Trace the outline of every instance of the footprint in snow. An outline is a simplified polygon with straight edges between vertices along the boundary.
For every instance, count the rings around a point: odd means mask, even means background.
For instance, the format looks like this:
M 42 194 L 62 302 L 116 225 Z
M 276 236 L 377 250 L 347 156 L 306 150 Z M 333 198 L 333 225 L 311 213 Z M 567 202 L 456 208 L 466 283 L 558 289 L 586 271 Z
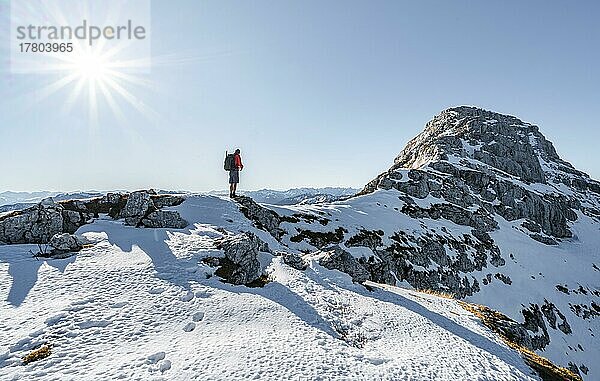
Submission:
M 194 293 L 192 291 L 188 291 L 187 294 L 184 295 L 180 297 L 180 300 L 184 302 L 188 302 L 192 300 L 194 297 Z
M 70 304 L 73 306 L 78 305 L 82 305 L 90 303 L 94 301 L 94 299 L 92 298 L 83 298 L 85 299 L 76 300 L 78 301 L 74 301 Z
M 18 341 L 18 342 L 9 348 L 9 352 L 15 352 L 23 349 L 27 349 L 30 344 L 32 340 L 32 338 L 31 337 L 27 337 Z
M 210 292 L 204 291 L 198 291 L 195 293 L 195 297 L 200 298 L 210 298 L 212 296 Z
M 58 323 L 69 315 L 65 314 L 67 313 L 60 313 L 45 320 L 46 325 L 48 326 L 52 326 Z
M 380 365 L 384 364 L 384 363 L 389 361 L 390 360 L 379 358 L 371 358 L 365 357 L 365 360 L 370 363 L 374 365 Z
M 156 353 L 151 355 L 147 357 L 147 360 L 150 364 L 154 364 L 164 359 L 166 354 L 164 353 L 166 352 L 158 352 Z
M 159 294 L 165 291 L 165 289 L 161 287 L 157 287 L 150 289 L 148 292 L 151 294 Z
M 86 321 L 79 323 L 78 324 L 79 328 L 82 329 L 97 328 L 95 327 L 102 328 L 107 327 L 111 322 L 107 320 L 102 320 L 98 321 Z
M 194 330 L 196 326 L 195 323 L 191 322 L 185 325 L 183 329 L 186 332 L 190 332 Z
M 205 313 L 203 312 L 197 312 L 193 315 L 192 319 L 194 322 L 198 322 L 202 320 L 203 320 Z
M 159 369 L 160 370 L 162 374 L 163 373 L 170 369 L 172 364 L 170 360 L 165 360 L 160 364 Z

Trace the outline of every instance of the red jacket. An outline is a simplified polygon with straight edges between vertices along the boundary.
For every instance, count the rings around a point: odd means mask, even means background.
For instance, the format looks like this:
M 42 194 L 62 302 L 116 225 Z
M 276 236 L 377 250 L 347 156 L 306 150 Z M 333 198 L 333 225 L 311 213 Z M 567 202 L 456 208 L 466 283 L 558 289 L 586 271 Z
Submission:
M 243 169 L 243 165 L 241 160 L 241 156 L 239 154 L 235 154 L 234 157 L 234 166 L 238 169 Z

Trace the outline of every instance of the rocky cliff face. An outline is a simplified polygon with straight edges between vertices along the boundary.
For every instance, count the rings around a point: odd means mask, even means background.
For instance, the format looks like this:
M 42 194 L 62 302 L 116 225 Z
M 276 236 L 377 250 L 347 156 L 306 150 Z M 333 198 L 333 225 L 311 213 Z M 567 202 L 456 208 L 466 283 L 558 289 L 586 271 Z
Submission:
M 599 377 L 600 371 L 590 359 L 600 357 L 600 346 L 594 335 L 600 330 L 598 319 L 600 312 L 600 184 L 559 157 L 553 145 L 540 132 L 538 127 L 514 117 L 472 107 L 458 107 L 443 111 L 427 124 L 423 132 L 408 143 L 389 170 L 376 177 L 354 198 L 344 201 L 313 206 L 269 207 L 277 214 L 266 223 L 282 243 L 309 254 L 336 245 L 352 254 L 371 280 L 392 284 L 407 283 L 416 288 L 450 292 L 461 298 L 491 306 L 518 321 L 523 332 L 521 343 L 586 376 Z M 344 271 L 348 262 L 331 261 L 333 267 Z M 272 214 L 262 211 L 261 218 Z

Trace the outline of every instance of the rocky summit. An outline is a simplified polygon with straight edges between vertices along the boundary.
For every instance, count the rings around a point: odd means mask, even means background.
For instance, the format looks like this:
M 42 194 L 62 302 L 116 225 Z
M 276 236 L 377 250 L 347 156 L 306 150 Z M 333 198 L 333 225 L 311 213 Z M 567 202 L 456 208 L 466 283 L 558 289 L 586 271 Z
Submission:
M 245 216 L 258 222 L 288 247 L 304 252 L 305 257 L 323 261 L 325 265 L 377 282 L 448 292 L 462 299 L 487 305 L 504 313 L 517 322 L 520 333 L 515 340 L 583 376 L 592 379 L 600 378 L 600 370 L 592 359 L 600 358 L 600 346 L 595 336 L 599 332 L 600 298 L 600 183 L 559 157 L 552 143 L 545 138 L 537 126 L 514 117 L 472 107 L 463 106 L 445 110 L 428 122 L 423 131 L 406 145 L 388 170 L 371 181 L 355 197 L 342 201 L 314 205 L 272 206 L 265 212 L 243 200 Z M 336 253 L 334 261 L 320 253 Z

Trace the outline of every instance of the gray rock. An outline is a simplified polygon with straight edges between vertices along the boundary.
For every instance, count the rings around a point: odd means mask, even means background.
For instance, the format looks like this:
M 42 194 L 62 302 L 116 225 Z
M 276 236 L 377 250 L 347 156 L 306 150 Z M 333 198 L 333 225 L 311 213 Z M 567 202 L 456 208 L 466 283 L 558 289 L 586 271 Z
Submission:
M 167 207 L 175 206 L 179 205 L 185 201 L 185 197 L 177 195 L 159 194 L 161 195 L 156 195 L 152 196 L 152 200 L 155 206 L 160 209 L 160 208 Z
M 328 269 L 341 271 L 349 274 L 354 282 L 361 283 L 369 279 L 369 272 L 348 252 L 344 250 L 338 245 L 322 250 L 323 255 L 319 258 L 319 264 Z
M 530 333 L 528 334 L 531 344 L 526 346 L 531 349 L 534 350 L 542 349 L 550 343 L 550 337 L 548 333 L 543 314 L 538 304 L 530 304 L 529 308 L 520 310 L 524 318 L 523 327 L 527 329 Z
M 285 232 L 279 227 L 282 221 L 280 216 L 275 212 L 260 205 L 254 201 L 251 197 L 243 196 L 239 196 L 234 199 L 240 206 L 240 211 L 249 219 L 254 222 L 258 228 L 268 231 L 271 235 L 277 239 L 281 238 Z
M 49 244 L 53 249 L 53 253 L 59 253 L 76 252 L 81 250 L 83 246 L 82 245 L 78 238 L 71 234 L 65 233 L 55 234 L 50 240 Z
M 289 266 L 298 270 L 302 271 L 306 269 L 307 268 L 307 264 L 305 260 L 303 259 L 301 255 L 294 253 L 286 252 L 282 252 L 284 253 L 278 253 L 278 255 L 281 255 L 284 263 Z
M 110 192 L 106 194 L 105 199 L 107 203 L 114 204 L 118 204 L 121 199 L 122 195 L 118 193 L 110 193 Z
M 93 213 L 86 213 L 63 209 L 62 213 L 63 217 L 63 231 L 69 233 L 74 233 L 78 228 L 92 220 L 94 215 Z
M 23 210 L 9 213 L 0 218 L 0 240 L 9 244 L 36 243 L 47 243 L 53 235 L 63 231 L 63 207 L 52 202 L 46 201 Z
M 39 204 L 45 207 L 52 207 L 56 205 L 52 197 L 48 197 L 41 200 Z
M 246 232 L 234 236 L 222 238 L 217 244 L 217 248 L 223 250 L 226 259 L 226 263 L 222 263 L 223 267 L 230 267 L 223 273 L 228 281 L 234 284 L 247 284 L 257 279 L 262 275 L 261 266 L 258 257 L 259 252 L 267 245 L 252 233 Z
M 376 250 L 376 248 L 383 245 L 382 237 L 385 233 L 381 230 L 373 231 L 362 229 L 356 234 L 348 239 L 345 243 L 346 247 L 367 247 L 374 251 Z
M 114 218 L 118 217 L 120 210 L 125 206 L 127 199 L 127 195 L 116 193 L 108 193 L 107 195 L 87 199 L 69 200 L 59 201 L 65 210 L 73 211 L 85 214 L 90 214 L 97 218 L 101 214 L 108 214 Z
M 119 218 L 124 218 L 126 225 L 134 226 L 138 226 L 144 217 L 156 209 L 151 198 L 151 194 L 147 191 L 143 190 L 141 191 L 136 191 L 129 194 L 124 208 L 120 211 Z
M 141 224 L 145 227 L 152 228 L 171 228 L 182 229 L 189 225 L 187 221 L 183 219 L 177 211 L 167 211 L 157 210 L 149 214 L 141 220 Z
M 86 199 L 68 200 L 55 203 L 52 198 L 45 199 L 40 203 L 22 210 L 11 211 L 0 216 L 0 241 L 10 244 L 37 243 L 41 244 L 48 243 L 55 234 L 64 233 L 74 233 L 83 225 L 90 222 L 100 214 L 108 214 L 114 218 L 124 218 L 127 225 L 138 226 L 182 228 L 189 224 L 175 211 L 158 211 L 152 200 L 154 197 L 158 200 L 160 206 L 172 206 L 182 202 L 184 197 L 171 195 L 157 195 L 150 189 L 129 194 L 109 193 L 105 196 Z M 143 218 L 144 224 L 140 224 Z

